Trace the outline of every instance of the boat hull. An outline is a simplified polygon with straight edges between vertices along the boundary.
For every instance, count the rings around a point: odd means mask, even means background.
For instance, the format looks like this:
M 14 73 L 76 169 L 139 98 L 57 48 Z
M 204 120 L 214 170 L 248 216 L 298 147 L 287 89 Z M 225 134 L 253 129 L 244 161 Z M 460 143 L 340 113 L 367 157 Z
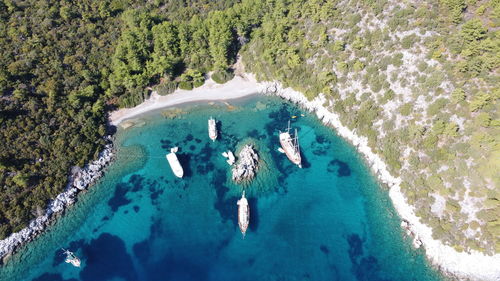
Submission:
M 179 178 L 182 178 L 184 173 L 183 170 L 183 169 L 175 153 L 172 152 L 166 155 L 167 162 L 168 161 L 174 175 Z
M 279 138 L 280 140 L 280 144 L 284 152 L 289 160 L 293 163 L 301 167 L 301 160 L 300 151 L 295 151 L 291 138 L 289 134 L 285 132 L 286 133 L 281 133 Z
M 71 264 L 75 267 L 80 267 L 81 265 L 81 263 L 79 259 L 74 259 L 70 260 L 66 260 L 66 263 L 70 263 Z
M 217 132 L 216 125 L 216 121 L 213 119 L 209 119 L 208 122 L 208 128 L 209 138 L 213 141 L 215 141 L 216 140 L 218 135 Z
M 80 267 L 81 263 L 80 259 L 73 254 L 72 252 L 68 251 L 65 252 L 67 256 L 65 260 L 66 263 L 69 263 L 75 267 Z
M 241 233 L 245 236 L 247 230 L 249 225 L 250 214 L 250 210 L 248 202 L 246 198 L 242 197 L 237 203 L 238 207 L 238 222 Z

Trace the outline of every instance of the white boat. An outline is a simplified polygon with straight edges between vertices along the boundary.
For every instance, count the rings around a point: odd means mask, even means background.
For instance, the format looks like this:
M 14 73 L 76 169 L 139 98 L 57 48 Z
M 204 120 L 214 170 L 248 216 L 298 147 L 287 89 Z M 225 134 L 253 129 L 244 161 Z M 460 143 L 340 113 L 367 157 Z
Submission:
M 228 158 L 227 162 L 229 165 L 233 165 L 235 162 L 235 158 L 234 154 L 230 151 L 228 151 L 227 156 L 228 154 Z
M 290 132 L 290 120 L 286 131 L 282 132 L 280 130 L 279 137 L 279 138 L 282 149 L 287 156 L 290 161 L 295 164 L 300 168 L 302 168 L 301 163 L 301 158 L 299 145 L 298 140 L 297 130 L 295 128 L 295 134 L 293 138 L 291 137 Z
M 182 178 L 184 173 L 183 169 L 175 153 L 178 151 L 178 147 L 173 147 L 175 148 L 171 148 L 171 152 L 170 153 L 166 155 L 166 159 L 167 159 L 172 170 L 175 176 Z
M 213 120 L 212 116 L 208 121 L 208 130 L 210 139 L 212 139 L 212 141 L 215 141 L 217 137 L 217 133 L 216 122 L 214 118 Z
M 250 210 L 248 202 L 246 198 L 245 197 L 245 191 L 243 191 L 242 198 L 237 201 L 238 209 L 238 222 L 240 230 L 243 236 L 244 238 L 249 224 L 250 214 Z
M 222 156 L 229 159 L 226 160 L 226 162 L 231 166 L 233 165 L 235 161 L 235 157 L 233 153 L 229 150 L 230 151 L 224 152 L 223 151 Z
M 81 263 L 80 259 L 72 252 L 68 250 L 62 249 L 66 255 L 65 263 L 69 263 L 76 267 L 80 267 Z

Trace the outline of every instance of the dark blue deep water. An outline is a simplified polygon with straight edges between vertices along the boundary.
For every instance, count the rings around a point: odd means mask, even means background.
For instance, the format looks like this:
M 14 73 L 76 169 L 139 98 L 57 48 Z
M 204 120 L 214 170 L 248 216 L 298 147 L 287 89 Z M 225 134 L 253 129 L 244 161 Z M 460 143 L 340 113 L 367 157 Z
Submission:
M 315 117 L 295 106 L 276 98 L 256 96 L 228 104 L 220 103 L 179 106 L 175 118 L 165 118 L 165 109 L 136 119 L 136 126 L 118 131 L 116 144 L 118 149 L 117 159 L 99 183 L 93 187 L 52 226 L 35 241 L 27 245 L 0 269 L 0 280 L 79 280 L 88 281 L 111 280 L 194 280 L 444 280 L 427 263 L 422 252 L 413 250 L 399 227 L 399 219 L 390 202 L 387 192 L 376 181 L 353 147 L 337 136 L 332 129 L 324 127 Z M 248 186 L 236 185 L 231 181 L 229 167 L 220 153 L 228 149 L 236 150 L 247 142 L 253 143 L 262 160 L 257 178 Z M 300 170 L 278 152 L 278 129 L 285 129 L 288 119 L 299 132 L 304 167 Z M 244 187 L 251 206 L 251 225 L 244 240 L 237 226 L 237 201 Z M 181 147 L 178 154 L 185 171 L 185 178 L 178 179 L 174 177 L 164 156 L 173 145 Z M 207 135 L 207 120 L 211 115 L 220 121 L 220 139 L 213 143 Z M 60 247 L 74 251 L 83 261 L 79 270 L 65 263 Z

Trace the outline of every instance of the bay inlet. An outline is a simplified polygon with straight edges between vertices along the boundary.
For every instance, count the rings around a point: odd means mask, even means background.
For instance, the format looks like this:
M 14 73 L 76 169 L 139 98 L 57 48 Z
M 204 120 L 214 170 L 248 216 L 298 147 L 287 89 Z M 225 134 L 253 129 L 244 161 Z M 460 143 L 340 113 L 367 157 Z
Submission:
M 412 248 L 410 239 L 405 237 L 399 225 L 400 221 L 386 191 L 381 188 L 354 148 L 321 123 L 316 117 L 277 97 L 252 96 L 228 105 L 220 102 L 182 105 L 174 109 L 161 109 L 137 117 L 130 128 L 119 130 L 116 137 L 116 161 L 110 166 L 106 175 L 61 218 L 34 241 L 24 247 L 0 268 L 0 280 L 444 280 L 428 263 L 423 252 Z M 253 144 L 262 162 L 254 180 L 245 186 L 234 183 L 231 179 L 230 169 L 221 153 L 228 150 L 237 151 L 244 143 Z M 278 131 L 285 129 L 289 120 L 299 133 L 303 169 L 298 168 L 279 152 Z M 236 202 L 241 195 L 244 186 L 251 210 L 250 225 L 243 240 L 238 227 Z M 174 176 L 164 156 L 174 146 L 180 147 L 177 155 L 184 169 L 184 177 L 180 179 Z M 220 122 L 219 136 L 215 142 L 209 139 L 207 132 L 207 120 L 211 115 Z M 61 247 L 69 249 L 81 259 L 81 268 L 75 268 L 65 263 Z

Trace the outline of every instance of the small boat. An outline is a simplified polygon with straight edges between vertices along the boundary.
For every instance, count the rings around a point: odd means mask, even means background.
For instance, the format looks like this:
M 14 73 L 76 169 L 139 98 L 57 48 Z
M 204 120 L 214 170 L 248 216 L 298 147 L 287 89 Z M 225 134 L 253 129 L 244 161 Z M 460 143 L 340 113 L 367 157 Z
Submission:
M 228 154 L 228 158 L 227 162 L 229 165 L 233 165 L 235 162 L 235 158 L 234 154 L 230 151 L 228 151 L 227 156 Z
M 80 259 L 72 252 L 68 250 L 62 249 L 66 255 L 65 263 L 69 263 L 76 267 L 80 267 L 81 263 Z
M 229 150 L 227 152 L 223 152 L 222 155 L 223 157 L 228 158 L 226 161 L 230 166 L 234 164 L 235 160 L 235 157 L 233 153 Z
M 250 210 L 248 202 L 246 198 L 245 197 L 245 191 L 243 191 L 242 198 L 237 201 L 238 209 L 238 222 L 240 230 L 243 236 L 244 238 L 249 224 L 250 214 Z
M 170 153 L 166 155 L 166 159 L 167 159 L 172 170 L 175 176 L 182 178 L 184 173 L 183 169 L 175 153 L 178 151 L 178 147 L 173 147 L 175 148 L 171 148 L 171 152 Z
M 208 129 L 210 140 L 211 138 L 213 142 L 214 141 L 216 140 L 218 135 L 217 136 L 216 120 L 211 117 L 208 121 Z
M 293 138 L 291 137 L 290 132 L 290 122 L 289 120 L 287 130 L 283 132 L 280 131 L 279 136 L 279 138 L 282 149 L 287 156 L 290 161 L 295 164 L 300 168 L 302 168 L 301 163 L 301 158 L 299 145 L 298 140 L 297 130 L 295 128 L 295 134 Z

